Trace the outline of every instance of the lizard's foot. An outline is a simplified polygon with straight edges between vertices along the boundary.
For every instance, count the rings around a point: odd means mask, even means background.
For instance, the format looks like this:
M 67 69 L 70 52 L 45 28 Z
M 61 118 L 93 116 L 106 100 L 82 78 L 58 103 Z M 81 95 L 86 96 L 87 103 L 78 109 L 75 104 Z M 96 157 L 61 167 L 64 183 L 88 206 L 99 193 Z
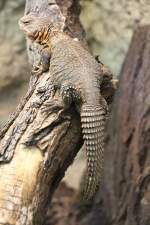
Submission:
M 102 83 L 101 89 L 101 93 L 103 97 L 104 97 L 108 104 L 111 104 L 113 102 L 114 96 L 118 88 L 118 80 L 116 79 L 112 79 L 112 80 L 105 82 Z
M 117 79 L 112 79 L 111 84 L 112 82 L 112 88 L 113 86 L 114 90 L 117 90 L 119 85 L 119 80 Z
M 42 67 L 38 66 L 37 66 L 33 67 L 33 68 L 31 72 L 32 75 L 40 76 L 43 72 L 43 71 Z
M 62 118 L 66 120 L 70 120 L 69 121 L 71 120 L 71 116 L 67 114 L 67 115 L 64 114 L 65 108 L 65 106 L 63 102 L 59 100 L 59 102 L 57 99 L 53 99 L 51 100 L 50 100 L 46 102 L 45 103 L 41 108 L 41 112 L 44 113 L 46 113 L 48 116 L 52 114 L 53 113 L 57 113 L 59 118 L 61 117 Z
M 60 110 L 64 109 L 64 105 L 63 102 L 57 100 L 57 99 L 54 99 L 46 101 L 42 107 L 41 106 L 41 111 L 42 113 L 46 113 L 50 114 L 54 112 L 56 112 Z

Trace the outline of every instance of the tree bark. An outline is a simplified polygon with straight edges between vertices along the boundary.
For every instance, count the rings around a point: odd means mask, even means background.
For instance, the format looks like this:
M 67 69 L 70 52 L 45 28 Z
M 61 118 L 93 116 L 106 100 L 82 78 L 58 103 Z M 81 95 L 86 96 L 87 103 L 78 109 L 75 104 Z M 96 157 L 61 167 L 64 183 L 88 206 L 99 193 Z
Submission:
M 150 26 L 145 26 L 143 27 L 139 27 L 135 32 L 124 64 L 121 72 L 119 84 L 119 89 L 114 102 L 112 114 L 108 128 L 108 132 L 106 148 L 104 178 L 103 187 L 100 189 L 91 212 L 82 221 L 81 225 L 133 225 L 150 225 L 150 62 Z

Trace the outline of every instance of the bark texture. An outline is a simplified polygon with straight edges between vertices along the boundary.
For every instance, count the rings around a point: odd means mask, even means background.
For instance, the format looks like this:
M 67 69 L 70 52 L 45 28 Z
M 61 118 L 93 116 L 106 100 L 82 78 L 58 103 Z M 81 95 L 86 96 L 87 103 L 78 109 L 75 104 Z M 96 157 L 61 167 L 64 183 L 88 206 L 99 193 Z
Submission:
M 108 128 L 108 133 L 105 158 L 104 181 L 102 190 L 100 190 L 96 199 L 91 213 L 83 220 L 81 224 L 92 225 L 150 225 L 150 88 L 150 36 L 150 26 L 145 26 L 137 29 L 135 32 L 121 73 L 118 92 L 114 103 L 112 116 Z
M 43 224 L 47 208 L 53 193 L 64 174 L 66 169 L 72 162 L 77 152 L 80 148 L 82 143 L 80 124 L 80 119 L 78 114 L 73 108 L 66 112 L 62 110 L 56 110 L 47 114 L 42 111 L 46 107 L 47 100 L 52 100 L 55 106 L 55 101 L 62 101 L 58 93 L 52 94 L 49 72 L 39 77 L 32 77 L 28 92 L 12 119 L 6 124 L 5 128 L 1 131 L 0 138 L 0 224 L 19 225 Z M 60 22 L 63 29 L 69 30 L 72 29 L 72 35 L 74 34 L 81 38 L 83 31 L 78 19 L 78 1 L 60 1 L 34 0 L 32 1 L 27 1 L 25 14 L 32 11 L 53 18 L 56 22 Z M 30 60 L 32 65 L 39 60 L 38 50 L 38 46 L 28 43 Z
M 111 209 L 110 214 L 114 224 L 138 225 L 139 224 L 148 225 L 150 222 L 150 88 L 150 66 L 149 62 L 150 58 L 150 25 L 137 29 L 135 33 L 121 73 L 120 88 L 114 107 L 114 119 L 112 119 L 110 133 L 107 150 L 109 157 L 113 157 L 112 164 L 113 162 L 113 168 L 111 171 L 106 159 L 106 165 L 105 178 L 106 176 L 105 185 L 107 182 L 106 190 L 108 190 L 108 199 L 106 198 L 111 204 L 111 207 L 107 205 L 106 206 Z M 110 183 L 108 189 L 108 179 L 110 182 L 110 177 L 113 183 Z M 116 125 L 112 122 L 116 120 Z M 109 171 L 106 171 L 108 167 Z

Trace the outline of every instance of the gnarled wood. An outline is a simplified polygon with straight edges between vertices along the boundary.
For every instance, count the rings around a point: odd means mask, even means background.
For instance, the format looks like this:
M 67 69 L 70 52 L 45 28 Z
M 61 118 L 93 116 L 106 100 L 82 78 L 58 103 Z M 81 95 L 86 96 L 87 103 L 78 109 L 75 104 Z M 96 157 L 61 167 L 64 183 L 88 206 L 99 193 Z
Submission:
M 20 225 L 35 224 L 43 224 L 47 206 L 49 203 L 53 193 L 62 177 L 63 177 L 66 169 L 72 162 L 77 152 L 80 148 L 82 143 L 80 124 L 80 119 L 78 114 L 73 108 L 66 112 L 62 110 L 58 110 L 51 112 L 48 114 L 43 112 L 42 110 L 47 101 L 57 99 L 57 101 L 62 101 L 58 93 L 53 93 L 51 88 L 50 77 L 48 72 L 37 78 L 33 76 L 30 85 L 28 93 L 24 100 L 18 108 L 17 112 L 6 126 L 4 130 L 1 132 L 0 149 L 0 224 Z M 78 19 L 78 13 L 74 9 L 75 5 L 79 2 L 71 0 L 61 5 L 59 1 L 54 5 L 49 5 L 50 1 L 43 0 L 45 1 L 27 1 L 26 10 L 26 14 L 30 11 L 35 11 L 49 17 L 53 17 L 57 22 L 61 21 L 62 27 L 67 27 L 68 14 L 70 16 L 69 20 L 72 25 L 72 32 L 76 31 L 76 32 L 81 38 L 83 31 Z M 29 42 L 29 51 L 30 61 L 33 65 L 39 60 L 38 47 Z

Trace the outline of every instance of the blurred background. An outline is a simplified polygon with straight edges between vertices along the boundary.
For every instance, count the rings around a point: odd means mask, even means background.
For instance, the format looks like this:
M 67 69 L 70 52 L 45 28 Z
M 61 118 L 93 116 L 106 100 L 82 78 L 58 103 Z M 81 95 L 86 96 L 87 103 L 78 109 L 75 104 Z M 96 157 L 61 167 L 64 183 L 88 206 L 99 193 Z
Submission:
M 86 32 L 89 45 L 94 55 L 100 55 L 101 61 L 108 66 L 115 76 L 118 76 L 127 51 L 132 35 L 134 28 L 140 24 L 148 24 L 150 20 L 150 1 L 148 0 L 98 0 L 81 0 L 81 20 Z M 25 39 L 23 34 L 19 29 L 18 20 L 24 13 L 25 0 L 0 0 L 0 127 L 7 119 L 9 114 L 14 111 L 21 98 L 26 92 L 30 73 L 30 67 L 27 60 L 26 47 Z M 83 158 L 79 156 L 72 168 L 68 172 L 66 179 L 69 180 L 73 173 L 75 178 L 71 184 L 76 187 L 78 184 L 78 175 L 76 172 L 76 166 L 80 166 L 82 171 L 84 167 Z

